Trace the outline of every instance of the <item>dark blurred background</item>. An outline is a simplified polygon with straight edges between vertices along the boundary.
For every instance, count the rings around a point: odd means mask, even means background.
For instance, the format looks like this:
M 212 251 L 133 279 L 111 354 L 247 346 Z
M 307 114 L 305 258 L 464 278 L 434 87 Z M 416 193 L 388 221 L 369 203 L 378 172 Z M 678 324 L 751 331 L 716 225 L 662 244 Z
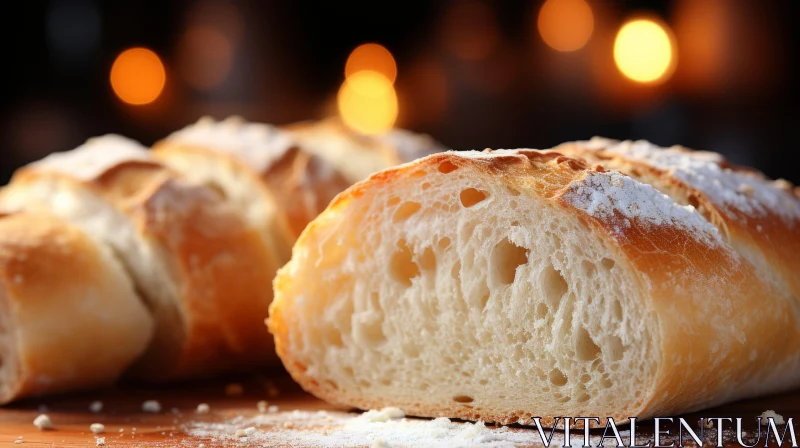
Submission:
M 678 144 L 721 152 L 735 163 L 752 165 L 772 176 L 800 182 L 796 142 L 800 136 L 798 27 L 797 1 L 681 0 L 666 2 L 582 0 L 514 1 L 401 1 L 337 2 L 230 0 L 175 1 L 127 1 L 55 0 L 47 2 L 2 2 L 0 6 L 4 48 L 0 139 L 2 154 L 0 181 L 5 183 L 15 168 L 52 152 L 74 148 L 90 136 L 112 132 L 127 135 L 148 145 L 205 114 L 220 118 L 234 114 L 253 120 L 279 124 L 338 115 L 363 132 L 382 132 L 392 125 L 425 132 L 456 149 L 550 147 L 560 142 L 600 135 L 616 138 L 645 138 L 662 145 Z

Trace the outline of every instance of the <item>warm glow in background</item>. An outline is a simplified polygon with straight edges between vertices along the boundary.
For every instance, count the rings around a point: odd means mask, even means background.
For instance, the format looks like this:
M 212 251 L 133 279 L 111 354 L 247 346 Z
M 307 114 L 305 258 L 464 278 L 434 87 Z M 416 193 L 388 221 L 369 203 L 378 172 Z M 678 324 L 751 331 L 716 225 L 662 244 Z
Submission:
M 616 37 L 614 47 L 614 59 L 620 71 L 627 77 L 638 82 L 647 83 L 665 80 L 670 74 L 675 65 L 674 46 L 670 33 L 665 27 L 651 20 L 639 19 L 628 22 L 622 26 Z
M 772 177 L 800 181 L 800 153 L 793 151 L 799 127 L 800 32 L 791 2 L 710 0 L 528 0 L 521 2 L 474 0 L 359 2 L 357 6 L 339 2 L 236 0 L 192 0 L 185 2 L 102 2 L 98 0 L 51 0 L 47 2 L 6 2 L 3 16 L 14 25 L 13 49 L 4 61 L 12 80 L 4 82 L 0 126 L 0 184 L 7 180 L 13 169 L 50 153 L 75 147 L 93 135 L 118 132 L 149 144 L 206 114 L 219 118 L 238 114 L 250 120 L 279 124 L 337 116 L 354 131 L 375 136 L 397 127 L 428 133 L 447 146 L 459 149 L 550 147 L 561 142 L 600 135 L 622 139 L 648 139 L 662 145 L 677 144 L 720 152 L 736 164 L 756 166 Z

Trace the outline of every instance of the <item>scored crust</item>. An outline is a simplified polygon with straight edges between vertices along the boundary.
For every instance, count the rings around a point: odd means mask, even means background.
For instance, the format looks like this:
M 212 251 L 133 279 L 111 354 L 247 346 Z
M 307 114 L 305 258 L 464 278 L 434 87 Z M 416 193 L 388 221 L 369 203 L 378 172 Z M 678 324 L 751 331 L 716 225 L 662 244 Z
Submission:
M 135 376 L 153 380 L 206 376 L 222 371 L 237 371 L 265 366 L 275 362 L 269 334 L 263 329 L 263 320 L 272 295 L 267 286 L 277 267 L 259 234 L 246 226 L 240 217 L 210 188 L 189 184 L 152 158 L 149 153 L 133 142 L 117 137 L 101 137 L 90 141 L 83 147 L 66 153 L 56 154 L 19 170 L 0 196 L 0 204 L 8 209 L 32 209 L 49 211 L 81 227 L 93 238 L 115 250 L 125 264 L 157 322 L 156 336 L 148 350 L 133 369 Z
M 471 178 L 500 185 L 554 207 L 586 226 L 631 268 L 644 295 L 642 305 L 653 311 L 651 330 L 657 334 L 658 348 L 648 361 L 656 366 L 640 400 L 609 410 L 603 414 L 624 422 L 630 416 L 648 417 L 692 410 L 747 396 L 783 390 L 797 384 L 797 373 L 800 362 L 797 319 L 789 302 L 720 236 L 720 232 L 692 209 L 678 206 L 669 198 L 659 197 L 655 190 L 626 177 L 552 151 L 517 150 L 486 153 L 442 153 L 378 173 L 340 194 L 322 215 L 309 225 L 295 245 L 293 260 L 281 269 L 273 284 L 277 295 L 270 308 L 269 328 L 275 337 L 277 351 L 288 371 L 307 391 L 338 405 L 365 409 L 386 406 L 401 406 L 409 415 L 442 416 L 508 423 L 541 415 L 543 424 L 552 425 L 554 416 L 541 407 L 498 411 L 503 403 L 425 403 L 410 390 L 406 397 L 367 396 L 352 388 L 343 388 L 329 377 L 309 375 L 304 349 L 297 341 L 306 328 L 297 328 L 292 309 L 310 267 L 303 264 L 304 253 L 320 251 L 318 240 L 336 223 L 360 218 L 349 213 L 353 204 L 372 201 L 375 194 L 413 178 L 415 182 L 425 182 L 443 164 L 455 170 L 466 170 Z M 648 194 L 629 198 L 626 190 L 614 190 L 616 182 Z M 647 216 L 638 208 L 649 207 L 657 212 Z M 583 408 L 579 404 L 572 409 L 577 416 Z M 601 209 L 610 199 L 613 209 Z M 377 219 L 390 219 L 388 210 Z M 773 365 L 780 365 L 785 368 L 777 372 Z
M 101 387 L 113 384 L 146 348 L 153 333 L 153 322 L 147 310 L 140 301 L 122 266 L 107 248 L 97 244 L 77 229 L 49 215 L 37 213 L 19 213 L 0 218 L 0 350 L 0 404 L 24 397 L 92 387 Z

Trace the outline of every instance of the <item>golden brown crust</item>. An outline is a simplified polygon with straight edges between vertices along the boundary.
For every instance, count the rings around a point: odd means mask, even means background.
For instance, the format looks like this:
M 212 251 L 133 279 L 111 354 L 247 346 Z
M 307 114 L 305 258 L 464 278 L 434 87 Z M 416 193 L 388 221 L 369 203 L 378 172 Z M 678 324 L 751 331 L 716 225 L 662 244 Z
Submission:
M 0 404 L 24 397 L 112 384 L 145 349 L 152 335 L 153 323 L 118 262 L 79 230 L 49 215 L 23 213 L 0 218 Z
M 800 219 L 796 216 L 780 216 L 768 207 L 758 213 L 725 202 L 709 188 L 697 187 L 676 172 L 682 168 L 677 163 L 665 166 L 653 160 L 639 158 L 627 153 L 612 150 L 616 145 L 632 143 L 595 139 L 590 142 L 573 142 L 560 145 L 555 150 L 599 164 L 650 184 L 682 204 L 692 205 L 727 237 L 729 242 L 753 262 L 757 259 L 763 259 L 765 264 L 756 263 L 763 273 L 767 271 L 776 273 L 779 278 L 777 287 L 792 297 L 793 301 L 800 306 L 800 259 Z M 681 147 L 674 147 L 668 149 L 688 158 L 708 155 L 709 164 L 717 164 L 721 169 L 720 177 L 730 173 L 741 174 L 744 179 L 768 189 L 792 191 L 792 186 L 787 181 L 776 181 L 769 187 L 769 180 L 761 173 L 751 168 L 734 166 L 717 154 L 692 151 Z M 741 184 L 741 191 L 728 191 L 732 195 L 753 196 L 753 189 L 749 185 Z M 800 200 L 793 196 L 795 209 L 800 208 Z M 666 151 L 667 149 L 652 148 L 651 151 Z
M 51 170 L 46 167 L 34 165 L 18 170 L 9 188 L 35 183 L 39 179 L 61 179 L 64 183 L 63 188 L 92 191 L 133 221 L 140 236 L 151 245 L 150 250 L 166 261 L 177 302 L 178 316 L 163 317 L 153 344 L 136 367 L 136 376 L 154 380 L 207 376 L 224 371 L 248 370 L 274 364 L 271 338 L 262 325 L 272 296 L 269 285 L 277 266 L 257 231 L 246 226 L 240 217 L 208 187 L 188 185 L 158 162 L 121 159 L 86 178 L 73 177 L 65 170 Z
M 450 152 L 430 156 L 412 163 L 377 173 L 340 194 L 322 215 L 309 225 L 297 241 L 296 252 L 314 240 L 313 234 L 324 231 L 327 220 L 346 219 L 349 202 L 357 200 L 371 189 L 390 184 L 397 178 L 415 175 L 420 170 L 470 170 L 470 175 L 506 185 L 510 189 L 544 199 L 589 225 L 597 235 L 634 268 L 658 323 L 657 372 L 641 399 L 624 409 L 614 409 L 605 414 L 623 422 L 630 416 L 649 417 L 687 411 L 761 393 L 782 390 L 797 384 L 797 373 L 800 368 L 800 331 L 792 306 L 770 282 L 762 278 L 751 264 L 709 230 L 706 236 L 696 234 L 683 226 L 666 222 L 645 224 L 630 218 L 627 226 L 620 226 L 621 214 L 596 215 L 577 207 L 572 199 L 576 186 L 585 185 L 590 173 L 605 173 L 605 168 L 552 151 L 519 150 L 497 154 L 465 155 Z M 280 270 L 274 282 L 276 299 L 270 308 L 269 328 L 275 337 L 277 351 L 288 371 L 308 391 L 334 404 L 365 409 L 397 405 L 411 415 L 442 416 L 507 423 L 537 414 L 537 409 L 525 409 L 510 413 L 458 404 L 425 405 L 402 397 L 363 397 L 357 391 L 341 390 L 324 379 L 312 377 L 289 348 L 290 335 L 299 329 L 291 327 L 292 317 L 285 315 L 281 292 L 289 289 L 293 281 L 290 264 Z M 551 424 L 553 416 L 543 415 L 543 424 Z M 786 366 L 787 371 L 775 372 L 774 365 Z

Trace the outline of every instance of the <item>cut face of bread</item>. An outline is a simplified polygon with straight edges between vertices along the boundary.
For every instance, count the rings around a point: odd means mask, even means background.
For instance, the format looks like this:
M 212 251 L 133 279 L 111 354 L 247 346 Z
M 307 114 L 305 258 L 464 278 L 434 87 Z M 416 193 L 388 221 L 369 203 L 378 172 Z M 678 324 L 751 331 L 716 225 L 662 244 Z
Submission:
M 589 169 L 583 162 L 553 153 L 522 150 L 440 154 L 376 174 L 350 188 L 307 228 L 295 246 L 292 260 L 278 273 L 269 323 L 279 355 L 294 378 L 308 391 L 333 403 L 365 409 L 393 405 L 413 415 L 528 424 L 533 415 L 552 425 L 554 416 L 612 416 L 619 422 L 633 416 L 646 417 L 684 411 L 756 393 L 783 389 L 799 382 L 795 376 L 752 364 L 769 359 L 798 373 L 798 343 L 786 335 L 797 335 L 794 314 L 772 285 L 759 279 L 754 268 L 721 238 L 718 230 L 692 208 L 682 207 L 653 188 L 618 173 Z M 736 318 L 742 310 L 752 310 L 747 318 Z M 762 312 L 766 299 L 773 308 Z
M 276 267 L 257 232 L 248 228 L 236 213 L 211 189 L 186 182 L 160 164 L 136 143 L 112 135 L 92 140 L 76 150 L 56 154 L 18 171 L 0 196 L 0 206 L 8 210 L 36 210 L 49 212 L 80 228 L 99 243 L 108 247 L 120 258 L 156 322 L 155 336 L 147 351 L 134 368 L 136 376 L 154 380 L 207 376 L 221 371 L 246 370 L 269 364 L 274 358 L 269 336 L 262 326 L 272 294 L 267 287 Z
M 153 321 L 148 311 L 136 295 L 134 289 L 121 264 L 107 247 L 97 244 L 82 232 L 50 215 L 21 213 L 0 218 L 0 404 L 24 397 L 84 388 L 110 386 L 144 352 L 153 334 Z

